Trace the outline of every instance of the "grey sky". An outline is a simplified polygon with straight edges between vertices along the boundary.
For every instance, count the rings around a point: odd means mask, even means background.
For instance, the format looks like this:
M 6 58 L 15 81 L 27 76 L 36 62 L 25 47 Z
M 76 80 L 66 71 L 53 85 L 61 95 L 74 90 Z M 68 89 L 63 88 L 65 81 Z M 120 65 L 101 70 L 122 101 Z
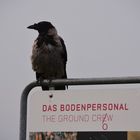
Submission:
M 67 73 L 69 78 L 98 77 L 125 76 L 136 76 L 140 75 L 140 67 L 139 63 L 140 57 L 139 55 L 140 51 L 140 0 L 73 0 L 68 1 L 64 0 L 55 1 L 51 0 L 38 1 L 32 0 L 28 1 L 26 0 L 22 1 L 16 0 L 11 1 L 9 0 L 0 0 L 0 40 L 1 44 L 0 59 L 1 69 L 0 78 L 1 76 L 0 85 L 0 104 L 0 139 L 3 140 L 11 139 L 13 140 L 18 139 L 19 119 L 19 105 L 21 92 L 27 84 L 35 79 L 34 73 L 31 69 L 30 59 L 32 44 L 37 35 L 35 31 L 26 29 L 27 26 L 42 20 L 47 20 L 52 22 L 56 27 L 59 33 L 64 39 L 67 47 L 68 55 Z

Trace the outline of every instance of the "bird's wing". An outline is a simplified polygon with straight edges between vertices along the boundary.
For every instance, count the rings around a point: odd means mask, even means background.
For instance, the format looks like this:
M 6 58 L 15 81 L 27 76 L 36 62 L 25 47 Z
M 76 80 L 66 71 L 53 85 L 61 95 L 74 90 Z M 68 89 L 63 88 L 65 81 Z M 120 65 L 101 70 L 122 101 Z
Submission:
M 65 44 L 63 39 L 60 37 L 61 45 L 62 43 L 63 51 L 62 56 L 64 64 L 64 68 L 65 74 L 63 78 L 67 78 L 66 68 L 67 58 L 67 52 Z

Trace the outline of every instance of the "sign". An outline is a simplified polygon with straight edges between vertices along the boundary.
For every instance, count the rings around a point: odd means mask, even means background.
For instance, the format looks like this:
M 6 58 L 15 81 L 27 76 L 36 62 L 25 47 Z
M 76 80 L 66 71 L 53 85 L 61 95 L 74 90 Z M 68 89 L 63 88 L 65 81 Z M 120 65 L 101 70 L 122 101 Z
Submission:
M 140 117 L 139 106 L 140 108 L 140 89 L 128 89 L 105 89 L 83 90 L 77 90 L 55 91 L 44 91 L 40 92 L 37 91 L 31 94 L 30 95 L 28 101 L 28 108 L 27 127 L 28 139 L 30 136 L 30 140 L 34 140 L 33 136 L 38 134 L 38 138 L 39 136 L 38 132 L 47 133 L 44 135 L 49 135 L 48 132 L 61 132 L 73 132 L 71 135 L 74 135 L 75 139 L 76 140 L 77 136 L 77 132 L 108 132 L 108 133 L 112 132 L 116 132 L 139 131 L 140 129 L 139 121 Z

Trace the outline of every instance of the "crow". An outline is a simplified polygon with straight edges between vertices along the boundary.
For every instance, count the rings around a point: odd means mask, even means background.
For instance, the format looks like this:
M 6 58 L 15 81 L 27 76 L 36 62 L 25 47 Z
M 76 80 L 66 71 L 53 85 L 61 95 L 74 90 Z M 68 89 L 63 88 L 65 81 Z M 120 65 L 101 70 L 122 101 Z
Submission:
M 38 23 L 36 23 L 27 27 L 28 29 L 32 29 L 37 30 L 39 34 L 37 38 L 34 42 L 33 45 L 31 58 L 32 68 L 36 73 L 36 77 L 37 81 L 41 81 L 40 82 L 45 79 L 49 80 L 58 79 L 66 79 L 67 77 L 66 69 L 67 57 L 67 52 L 66 47 L 64 41 L 58 34 L 56 29 L 52 24 L 51 22 L 46 21 L 42 21 Z M 54 89 L 57 90 L 65 90 L 66 88 L 66 86 L 55 86 Z M 49 90 L 49 86 L 42 86 L 42 90 Z

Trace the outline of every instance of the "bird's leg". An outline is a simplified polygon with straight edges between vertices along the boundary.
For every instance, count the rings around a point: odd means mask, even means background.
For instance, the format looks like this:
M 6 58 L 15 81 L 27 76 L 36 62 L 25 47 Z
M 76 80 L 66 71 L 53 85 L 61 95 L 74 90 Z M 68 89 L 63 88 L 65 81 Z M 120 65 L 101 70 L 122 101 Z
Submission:
M 52 84 L 52 79 L 49 79 L 49 90 L 55 90 L 55 88 L 56 87 L 52 86 L 51 82 Z
M 36 72 L 36 78 L 38 83 L 41 84 L 43 81 L 44 80 L 41 74 Z
M 40 86 L 41 84 L 42 90 L 48 90 L 49 89 L 48 86 L 43 85 L 43 80 L 45 79 L 41 76 L 40 76 L 36 78 L 37 80 L 37 82 Z M 36 75 L 37 77 L 37 72 Z

